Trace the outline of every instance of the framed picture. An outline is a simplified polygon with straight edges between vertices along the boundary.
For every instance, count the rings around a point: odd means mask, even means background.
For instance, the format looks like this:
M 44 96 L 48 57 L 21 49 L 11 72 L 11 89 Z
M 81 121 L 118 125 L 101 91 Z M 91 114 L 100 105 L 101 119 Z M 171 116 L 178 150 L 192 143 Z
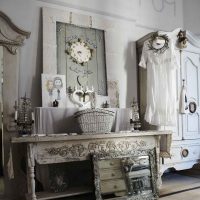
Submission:
M 58 103 L 58 107 L 66 107 L 66 80 L 65 75 L 56 75 L 46 74 L 42 74 L 42 106 L 45 107 L 53 107 L 53 102 L 57 102 Z
M 44 7 L 42 8 L 43 18 L 43 73 L 52 74 L 62 74 L 66 75 L 66 85 L 67 90 L 76 86 L 90 87 L 93 86 L 98 95 L 106 96 L 108 95 L 107 88 L 107 77 L 109 74 L 107 71 L 108 66 L 106 61 L 107 59 L 108 45 L 106 44 L 111 43 L 110 33 L 108 34 L 113 28 L 113 20 L 106 19 L 72 12 L 65 10 Z M 70 103 L 71 102 L 67 102 L 69 107 Z
M 108 95 L 110 99 L 110 107 L 113 108 L 119 108 L 119 92 L 118 81 L 110 80 L 109 79 L 107 83 L 108 85 Z
M 106 64 L 105 55 L 105 46 L 104 31 L 95 28 L 83 27 L 67 23 L 60 22 L 56 22 L 57 54 L 57 70 L 58 74 L 66 74 L 66 88 L 73 88 L 76 86 L 80 86 L 84 87 L 89 86 L 93 86 L 96 92 L 100 95 L 106 96 L 107 94 Z

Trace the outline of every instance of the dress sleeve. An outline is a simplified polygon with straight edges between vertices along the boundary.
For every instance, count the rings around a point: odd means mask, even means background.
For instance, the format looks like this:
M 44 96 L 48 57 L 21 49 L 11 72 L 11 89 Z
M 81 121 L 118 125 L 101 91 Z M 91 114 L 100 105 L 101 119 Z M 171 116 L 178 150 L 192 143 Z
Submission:
M 139 66 L 145 68 L 146 70 L 147 66 L 147 55 L 146 44 L 144 43 L 141 56 L 140 63 L 139 61 Z

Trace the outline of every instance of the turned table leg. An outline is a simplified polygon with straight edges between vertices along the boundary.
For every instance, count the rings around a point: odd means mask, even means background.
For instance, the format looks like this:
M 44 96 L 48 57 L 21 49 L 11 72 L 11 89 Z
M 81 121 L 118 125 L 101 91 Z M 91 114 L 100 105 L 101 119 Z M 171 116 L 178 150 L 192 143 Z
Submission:
M 27 170 L 28 174 L 27 172 L 28 189 L 28 198 L 31 200 L 37 200 L 35 192 L 35 175 L 34 171 L 35 163 L 33 147 L 33 144 L 28 144 L 27 147 L 27 163 L 28 165 Z

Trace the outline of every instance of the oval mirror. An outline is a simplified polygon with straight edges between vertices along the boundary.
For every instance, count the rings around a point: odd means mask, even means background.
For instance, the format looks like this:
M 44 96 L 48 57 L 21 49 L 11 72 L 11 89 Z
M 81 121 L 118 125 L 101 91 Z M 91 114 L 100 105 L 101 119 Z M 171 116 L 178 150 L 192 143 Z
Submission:
M 189 105 L 189 109 L 190 113 L 195 113 L 197 109 L 197 105 L 196 102 L 190 102 Z

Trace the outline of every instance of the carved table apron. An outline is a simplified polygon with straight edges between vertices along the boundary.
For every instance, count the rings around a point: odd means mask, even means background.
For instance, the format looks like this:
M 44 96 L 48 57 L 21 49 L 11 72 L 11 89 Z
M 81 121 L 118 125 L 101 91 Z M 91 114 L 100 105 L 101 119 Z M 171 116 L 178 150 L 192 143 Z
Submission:
M 139 149 L 150 149 L 155 148 L 157 156 L 156 155 L 156 160 L 158 172 L 158 180 L 159 184 L 161 179 L 159 171 L 160 167 L 160 161 L 159 157 L 160 151 L 160 137 L 163 135 L 167 135 L 172 133 L 168 131 L 144 131 L 146 132 L 126 133 L 96 134 L 81 135 L 71 136 L 66 136 L 59 134 L 48 136 L 38 136 L 14 137 L 11 139 L 12 143 L 27 143 L 27 148 L 28 178 L 27 176 L 28 184 L 28 192 L 27 199 L 32 200 L 38 200 L 37 196 L 35 192 L 35 175 L 34 170 L 36 161 L 39 164 L 49 164 L 85 160 L 89 159 L 91 153 L 97 152 L 102 154 L 109 153 L 113 153 L 117 154 L 119 152 L 124 155 L 133 153 Z

